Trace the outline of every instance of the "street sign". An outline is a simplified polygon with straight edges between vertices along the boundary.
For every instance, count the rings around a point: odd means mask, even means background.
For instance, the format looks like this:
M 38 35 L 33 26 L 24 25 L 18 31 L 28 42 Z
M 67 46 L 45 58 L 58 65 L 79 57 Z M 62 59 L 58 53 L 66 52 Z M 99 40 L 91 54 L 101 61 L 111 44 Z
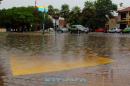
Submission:
M 48 12 L 48 8 L 43 6 L 37 6 L 38 10 L 38 11 L 47 13 Z

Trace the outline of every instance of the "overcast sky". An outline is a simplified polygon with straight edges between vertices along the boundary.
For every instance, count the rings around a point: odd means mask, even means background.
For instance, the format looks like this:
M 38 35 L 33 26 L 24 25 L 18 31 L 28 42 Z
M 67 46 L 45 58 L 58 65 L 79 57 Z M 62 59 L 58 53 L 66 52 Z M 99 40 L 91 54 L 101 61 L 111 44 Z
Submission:
M 46 6 L 51 4 L 52 5 L 57 8 L 60 8 L 62 4 L 64 4 L 65 3 L 70 5 L 70 9 L 71 8 L 77 5 L 81 7 L 82 9 L 84 5 L 84 2 L 88 0 L 38 0 L 40 2 L 37 4 Z M 22 6 L 34 6 L 34 1 L 36 0 L 3 0 L 1 4 L 0 5 L 0 9 L 5 8 L 17 7 Z M 130 0 L 112 0 L 114 4 L 115 3 L 118 4 L 122 2 L 123 4 L 124 2 L 124 6 L 130 6 L 130 2 L 129 4 Z

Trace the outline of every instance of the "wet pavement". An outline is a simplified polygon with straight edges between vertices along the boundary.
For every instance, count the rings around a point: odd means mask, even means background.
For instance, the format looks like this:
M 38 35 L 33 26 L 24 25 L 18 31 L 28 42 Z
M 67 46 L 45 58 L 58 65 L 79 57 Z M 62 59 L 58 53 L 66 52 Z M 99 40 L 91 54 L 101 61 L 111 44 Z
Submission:
M 47 34 L 43 35 L 39 34 L 18 34 L 14 33 L 2 34 L 0 32 L 0 86 L 56 86 L 130 86 L 130 34 L 119 34 L 103 33 L 99 33 L 79 34 L 81 35 L 75 34 L 67 34 L 69 33 L 61 34 Z M 79 81 L 74 81 L 73 79 L 77 80 Z

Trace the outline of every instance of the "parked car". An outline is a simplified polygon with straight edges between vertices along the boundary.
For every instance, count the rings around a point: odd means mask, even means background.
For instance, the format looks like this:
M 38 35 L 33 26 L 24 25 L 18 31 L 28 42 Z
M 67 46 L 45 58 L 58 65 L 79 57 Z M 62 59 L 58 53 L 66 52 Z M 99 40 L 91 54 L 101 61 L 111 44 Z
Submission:
M 130 33 L 130 27 L 126 28 L 121 32 L 126 33 Z
M 116 33 L 121 33 L 122 31 L 122 29 L 117 28 L 116 31 Z
M 94 31 L 97 32 L 106 32 L 108 31 L 104 28 L 98 28 Z
M 110 29 L 106 32 L 113 33 L 118 33 L 122 32 L 122 30 L 117 28 L 114 28 Z
M 68 28 L 60 28 L 56 30 L 58 31 L 56 32 L 60 32 L 63 33 L 68 32 Z
M 89 32 L 89 28 L 85 28 L 84 26 L 80 25 L 72 25 L 69 29 L 70 32 L 73 33 L 88 33 Z

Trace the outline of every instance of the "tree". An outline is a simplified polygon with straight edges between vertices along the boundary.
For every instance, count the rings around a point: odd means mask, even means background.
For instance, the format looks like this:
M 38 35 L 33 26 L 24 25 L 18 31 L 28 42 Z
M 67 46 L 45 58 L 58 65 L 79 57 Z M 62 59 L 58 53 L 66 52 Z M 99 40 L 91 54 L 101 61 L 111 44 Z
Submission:
M 54 10 L 54 14 L 60 14 L 60 10 L 56 8 Z
M 70 23 L 71 24 L 80 24 L 80 17 L 79 17 L 81 14 L 81 9 L 77 6 L 75 6 L 71 11 L 69 14 L 69 16 L 68 20 Z
M 69 13 L 70 12 L 69 5 L 65 4 L 64 3 L 61 7 L 60 16 L 65 18 L 66 21 L 68 21 Z
M 84 25 L 90 27 L 88 28 L 92 28 L 94 29 L 100 27 L 105 27 L 105 25 L 108 20 L 107 16 L 109 16 L 109 18 L 112 18 L 113 17 L 112 12 L 116 11 L 117 10 L 117 6 L 114 4 L 113 4 L 111 0 L 99 0 L 95 1 L 94 2 L 92 1 L 86 1 L 82 12 L 81 23 Z
M 60 15 L 60 10 L 56 8 L 54 9 L 54 13 L 52 17 L 55 19 L 58 19 Z
M 48 14 L 52 16 L 53 14 L 54 16 L 55 11 L 53 6 L 51 5 L 49 5 L 48 8 Z
M 94 2 L 88 1 L 86 1 L 84 5 L 85 6 L 82 11 L 81 22 L 84 26 L 86 26 L 90 28 L 95 28 L 96 24 L 95 19 L 96 15 Z
M 45 29 L 52 28 L 53 28 L 53 23 L 51 19 L 49 17 L 45 22 Z
M 109 16 L 110 18 L 113 17 L 112 12 L 117 10 L 117 5 L 113 4 L 111 0 L 98 0 L 95 2 L 96 14 L 96 19 L 98 27 L 105 27 L 105 25 L 108 20 L 106 16 Z
M 26 31 L 35 30 L 37 28 L 38 28 L 37 30 L 40 30 L 43 25 L 42 26 L 43 20 L 43 15 L 44 17 L 43 13 L 38 11 L 38 9 L 36 12 L 36 8 L 34 7 L 13 7 L 15 8 L 7 9 L 0 10 L 0 20 L 3 20 L 1 21 L 0 22 L 0 26 L 7 28 L 7 29 L 9 32 L 11 28 L 15 31 Z M 46 21 L 48 18 L 46 13 L 46 15 Z M 36 24 L 38 24 L 37 26 L 36 28 Z M 37 14 L 35 13 L 37 12 Z

